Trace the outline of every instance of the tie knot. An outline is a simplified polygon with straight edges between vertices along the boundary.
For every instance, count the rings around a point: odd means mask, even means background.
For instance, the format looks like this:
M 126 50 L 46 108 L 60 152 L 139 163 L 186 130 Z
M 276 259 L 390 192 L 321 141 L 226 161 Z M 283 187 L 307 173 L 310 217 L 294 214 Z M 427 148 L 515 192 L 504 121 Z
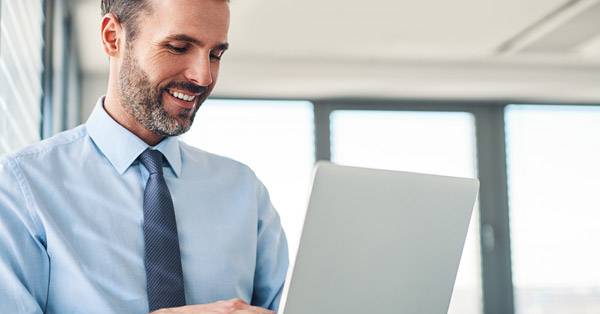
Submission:
M 146 167 L 150 174 L 158 174 L 162 175 L 163 155 L 160 151 L 151 149 L 146 149 L 139 157 L 140 162 Z

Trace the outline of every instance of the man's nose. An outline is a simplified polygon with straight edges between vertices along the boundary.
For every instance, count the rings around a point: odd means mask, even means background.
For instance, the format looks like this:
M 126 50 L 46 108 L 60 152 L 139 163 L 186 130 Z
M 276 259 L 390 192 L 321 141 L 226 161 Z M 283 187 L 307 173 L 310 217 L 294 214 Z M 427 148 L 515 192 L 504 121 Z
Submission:
M 209 57 L 205 58 L 199 58 L 189 66 L 184 75 L 189 81 L 202 86 L 210 86 L 213 82 L 211 70 L 211 63 Z

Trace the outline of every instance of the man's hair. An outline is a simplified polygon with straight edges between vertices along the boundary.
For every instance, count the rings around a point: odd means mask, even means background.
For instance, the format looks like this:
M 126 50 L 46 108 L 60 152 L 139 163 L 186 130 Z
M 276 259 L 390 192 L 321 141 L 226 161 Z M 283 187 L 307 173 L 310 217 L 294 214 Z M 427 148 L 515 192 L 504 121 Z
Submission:
M 151 4 L 146 0 L 101 0 L 101 12 L 103 16 L 109 13 L 111 13 L 115 15 L 120 23 L 124 26 L 127 36 L 127 40 L 131 43 L 135 38 L 139 30 L 138 19 L 141 14 L 151 12 Z
M 146 0 L 101 0 L 101 12 L 102 16 L 111 13 L 115 15 L 121 24 L 123 24 L 125 28 L 128 40 L 131 43 L 135 38 L 139 30 L 139 26 L 137 20 L 141 13 L 151 13 L 151 4 Z M 229 4 L 230 0 L 223 0 Z

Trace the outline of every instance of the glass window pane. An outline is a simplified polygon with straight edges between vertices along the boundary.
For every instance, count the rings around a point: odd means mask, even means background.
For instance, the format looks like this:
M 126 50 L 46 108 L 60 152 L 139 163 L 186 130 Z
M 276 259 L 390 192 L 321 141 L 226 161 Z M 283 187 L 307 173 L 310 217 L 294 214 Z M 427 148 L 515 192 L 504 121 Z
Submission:
M 600 313 L 600 209 L 600 108 L 577 106 L 523 106 L 513 105 L 506 108 L 506 122 L 508 161 L 512 258 L 516 310 L 517 314 L 561 314 L 566 313 L 575 314 Z
M 295 257 L 301 229 L 304 218 L 312 176 L 312 168 L 314 164 L 314 117 L 312 103 L 305 101 L 269 101 L 247 100 L 207 100 L 198 112 L 191 130 L 181 137 L 185 142 L 204 150 L 238 160 L 250 166 L 265 185 L 269 191 L 272 202 L 279 213 L 288 239 L 291 259 Z
M 332 160 L 337 163 L 348 165 L 467 177 L 476 177 L 476 149 L 474 117 L 470 113 L 452 112 L 365 111 L 339 110 L 331 114 L 331 145 Z M 480 266 L 479 229 L 477 209 L 475 209 L 471 222 L 452 298 L 449 313 L 458 314 L 478 314 L 482 312 Z

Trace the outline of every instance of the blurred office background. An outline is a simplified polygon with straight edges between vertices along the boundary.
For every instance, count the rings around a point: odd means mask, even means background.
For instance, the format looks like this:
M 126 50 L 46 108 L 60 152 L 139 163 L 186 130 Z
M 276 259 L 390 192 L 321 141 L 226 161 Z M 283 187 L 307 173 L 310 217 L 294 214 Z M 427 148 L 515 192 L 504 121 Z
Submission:
M 289 239 L 292 259 L 298 243 L 310 184 L 312 166 L 316 160 L 331 160 L 341 164 L 481 178 L 481 191 L 464 250 L 449 314 L 577 314 L 600 313 L 600 84 L 600 0 L 458 0 L 452 1 L 232 0 L 231 48 L 222 62 L 220 81 L 212 99 L 204 104 L 192 129 L 181 139 L 203 149 L 235 158 L 250 165 L 269 188 L 273 203 L 279 211 Z M 0 157 L 56 133 L 85 122 L 95 102 L 106 90 L 108 60 L 100 45 L 100 0 L 0 0 Z

